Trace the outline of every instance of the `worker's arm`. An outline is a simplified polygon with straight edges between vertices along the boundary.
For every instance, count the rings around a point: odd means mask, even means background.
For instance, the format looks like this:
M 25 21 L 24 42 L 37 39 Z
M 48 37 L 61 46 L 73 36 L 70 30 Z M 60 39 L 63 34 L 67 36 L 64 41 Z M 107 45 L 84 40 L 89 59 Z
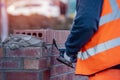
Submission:
M 67 39 L 65 44 L 66 48 L 66 53 L 69 55 L 73 55 L 77 54 L 77 53 L 90 39 L 98 29 L 98 26 L 101 12 L 102 8 L 103 0 L 77 0 L 76 10 L 76 14 L 72 27 L 71 31 Z

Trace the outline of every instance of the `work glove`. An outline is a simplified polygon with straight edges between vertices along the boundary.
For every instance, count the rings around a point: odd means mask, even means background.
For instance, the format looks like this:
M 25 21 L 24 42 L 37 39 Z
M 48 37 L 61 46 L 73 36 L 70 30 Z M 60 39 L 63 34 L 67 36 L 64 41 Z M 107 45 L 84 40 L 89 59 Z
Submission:
M 78 58 L 74 55 L 72 55 L 68 56 L 66 52 L 64 54 L 64 58 L 68 61 L 72 63 L 75 63 L 77 59 Z
M 57 60 L 66 65 L 70 67 L 74 68 L 73 64 L 71 63 L 75 63 L 77 59 L 78 58 L 74 55 L 67 55 L 66 50 L 64 49 L 59 49 L 60 53 L 60 55 L 57 59 Z

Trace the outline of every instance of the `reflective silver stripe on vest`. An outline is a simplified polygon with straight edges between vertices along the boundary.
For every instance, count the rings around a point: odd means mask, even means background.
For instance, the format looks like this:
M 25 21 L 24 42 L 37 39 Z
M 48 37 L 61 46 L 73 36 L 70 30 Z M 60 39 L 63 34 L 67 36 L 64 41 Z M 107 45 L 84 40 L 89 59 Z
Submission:
M 110 0 L 110 4 L 112 9 L 112 13 L 109 14 L 101 17 L 100 19 L 99 26 L 100 26 L 106 23 L 120 18 L 120 11 L 116 0 Z
M 117 0 L 110 0 L 110 4 L 113 12 L 119 10 L 118 3 L 117 5 Z
M 78 52 L 78 58 L 82 59 L 83 60 L 84 60 L 99 53 L 110 49 L 115 47 L 120 46 L 120 38 L 116 38 L 116 39 L 111 40 L 104 43 L 98 45 L 92 48 L 91 48 L 84 52 Z
M 115 20 L 120 18 L 120 10 L 115 12 L 102 17 L 101 18 L 99 24 L 99 26 L 101 26 L 108 22 Z

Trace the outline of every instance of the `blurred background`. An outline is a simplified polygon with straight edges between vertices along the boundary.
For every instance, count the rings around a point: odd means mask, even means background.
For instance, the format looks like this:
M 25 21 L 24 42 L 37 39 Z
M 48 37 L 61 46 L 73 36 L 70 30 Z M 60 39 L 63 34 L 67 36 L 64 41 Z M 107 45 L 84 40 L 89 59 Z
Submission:
M 9 32 L 12 33 L 14 29 L 53 29 L 66 30 L 70 29 L 74 15 L 75 11 L 75 0 L 0 0 L 1 4 L 0 2 L 0 14 L 1 15 L 0 17 L 4 16 L 6 15 L 1 14 L 2 13 L 1 11 L 5 11 L 1 9 L 4 7 L 5 7 L 7 15 L 8 20 Z M 3 19 L 1 19 L 0 23 L 1 23 Z

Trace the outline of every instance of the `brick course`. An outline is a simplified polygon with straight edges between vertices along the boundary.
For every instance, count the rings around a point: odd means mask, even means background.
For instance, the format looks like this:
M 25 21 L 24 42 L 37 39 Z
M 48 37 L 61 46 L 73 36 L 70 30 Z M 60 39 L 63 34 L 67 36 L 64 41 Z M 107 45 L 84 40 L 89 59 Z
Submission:
M 39 80 L 38 77 L 38 73 L 34 72 L 6 72 L 6 80 Z
M 30 48 L 25 48 L 21 49 L 13 50 L 6 49 L 6 57 L 43 57 L 42 54 L 43 54 L 42 49 L 42 47 L 28 47 Z
M 21 60 L 18 58 L 1 58 L 0 61 L 0 69 L 21 69 L 21 64 L 22 66 Z

